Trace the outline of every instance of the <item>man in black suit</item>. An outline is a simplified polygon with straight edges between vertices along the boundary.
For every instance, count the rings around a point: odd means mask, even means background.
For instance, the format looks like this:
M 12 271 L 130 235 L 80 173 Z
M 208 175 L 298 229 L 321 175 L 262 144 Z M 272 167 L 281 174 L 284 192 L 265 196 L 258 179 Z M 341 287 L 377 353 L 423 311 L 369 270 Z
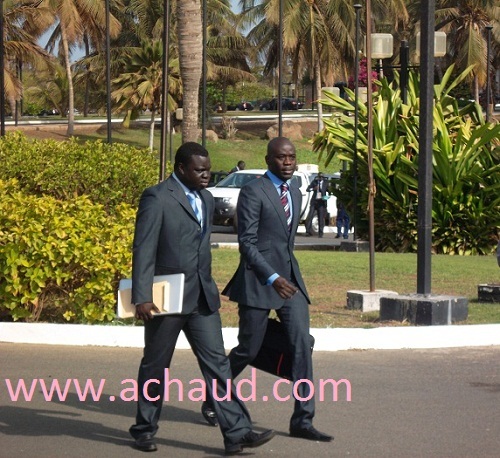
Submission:
M 328 191 L 328 181 L 324 179 L 323 173 L 319 172 L 317 176 L 306 189 L 306 191 L 313 191 L 313 195 L 311 197 L 309 213 L 306 219 L 306 234 L 312 235 L 312 221 L 316 212 L 318 217 L 318 237 L 323 237 L 327 203 L 326 198 Z
M 275 310 L 285 329 L 292 355 L 292 382 L 304 379 L 312 381 L 313 373 L 309 328 L 309 298 L 298 264 L 293 252 L 295 235 L 299 222 L 301 203 L 300 189 L 291 179 L 296 168 L 296 153 L 294 145 L 287 138 L 279 137 L 269 141 L 266 159 L 268 169 L 264 176 L 250 182 L 241 189 L 237 206 L 239 247 L 241 256 L 237 271 L 223 292 L 233 301 L 238 302 L 239 318 L 238 346 L 231 350 L 229 357 L 233 377 L 237 377 L 247 365 L 254 360 L 262 345 L 271 308 Z M 332 436 L 317 431 L 312 424 L 315 410 L 313 397 L 306 401 L 295 400 L 295 408 L 289 424 L 290 436 L 317 441 L 332 441 Z M 309 384 L 300 382 L 298 393 L 300 399 L 309 398 Z
M 132 284 L 132 301 L 136 306 L 136 318 L 145 321 L 145 347 L 138 374 L 139 395 L 136 422 L 129 430 L 135 441 L 135 447 L 142 451 L 157 451 L 154 439 L 162 406 L 165 380 L 164 371 L 169 367 L 179 333 L 184 332 L 192 348 L 204 377 L 209 395 L 213 399 L 212 382 L 217 381 L 217 394 L 220 400 L 226 396 L 226 381 L 232 378 L 228 359 L 224 349 L 219 311 L 220 301 L 217 287 L 211 275 L 211 255 L 209 238 L 214 204 L 213 196 L 205 188 L 209 182 L 210 162 L 207 150 L 197 143 L 187 142 L 180 147 L 175 155 L 174 173 L 165 181 L 144 191 L 138 207 L 133 249 Z M 274 431 L 269 430 L 260 434 L 253 432 L 250 417 L 244 405 L 235 395 L 229 400 L 214 403 L 215 409 L 224 440 L 226 454 L 236 454 L 246 447 L 255 447 L 263 444 L 274 436 Z M 164 275 L 184 272 L 185 278 L 182 314 L 154 316 L 158 309 L 152 300 L 153 275 Z

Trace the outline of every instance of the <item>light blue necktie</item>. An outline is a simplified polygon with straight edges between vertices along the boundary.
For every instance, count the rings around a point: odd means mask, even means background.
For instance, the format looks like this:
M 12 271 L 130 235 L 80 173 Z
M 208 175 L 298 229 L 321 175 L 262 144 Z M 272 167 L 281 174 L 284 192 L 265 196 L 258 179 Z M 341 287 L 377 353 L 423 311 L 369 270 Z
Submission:
M 187 193 L 187 195 L 188 199 L 195 214 L 201 226 L 203 225 L 202 222 L 202 217 L 200 209 L 197 204 L 196 201 L 196 194 L 193 190 Z

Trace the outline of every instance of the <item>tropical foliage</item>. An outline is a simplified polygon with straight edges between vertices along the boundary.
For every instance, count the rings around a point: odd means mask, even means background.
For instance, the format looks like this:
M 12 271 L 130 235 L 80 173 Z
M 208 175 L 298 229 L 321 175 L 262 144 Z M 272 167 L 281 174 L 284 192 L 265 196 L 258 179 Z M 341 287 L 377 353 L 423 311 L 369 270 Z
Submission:
M 453 254 L 483 254 L 491 252 L 500 230 L 500 124 L 484 123 L 482 112 L 478 104 L 470 104 L 461 110 L 450 92 L 470 73 L 469 68 L 452 81 L 453 67 L 450 67 L 434 90 L 433 187 L 432 213 L 433 252 Z M 402 103 L 398 87 L 383 79 L 377 82 L 378 91 L 373 94 L 374 113 L 373 118 L 373 171 L 376 187 L 374 210 L 376 246 L 379 250 L 404 252 L 416 250 L 418 190 L 419 138 L 419 87 L 417 74 L 411 72 L 407 105 Z M 355 127 L 353 118 L 354 104 L 328 92 L 323 105 L 337 110 L 330 119 L 325 119 L 325 129 L 314 138 L 314 149 L 325 155 L 326 164 L 335 156 L 352 164 L 357 150 L 358 178 L 358 206 L 356 210 L 363 224 L 359 225 L 359 234 L 367 238 L 368 169 L 367 114 L 366 105 L 360 101 L 358 105 L 359 116 L 358 143 L 354 144 Z M 347 203 L 353 213 L 352 166 L 343 176 L 342 185 L 337 192 L 338 198 Z M 354 100 L 354 93 L 348 89 L 348 95 Z
M 119 77 L 128 71 L 124 59 L 129 49 L 141 47 L 148 42 L 162 42 L 164 27 L 168 28 L 170 44 L 169 68 L 181 74 L 178 92 L 169 91 L 176 103 L 184 108 L 183 134 L 196 139 L 199 115 L 199 93 L 202 70 L 202 41 L 201 0 L 172 1 L 167 3 L 162 0 L 110 0 L 110 62 L 105 47 L 105 2 L 101 0 L 6 0 L 4 4 L 5 72 L 5 88 L 10 110 L 14 114 L 16 103 L 43 105 L 47 109 L 56 108 L 50 97 L 29 90 L 36 78 L 25 76 L 42 72 L 59 78 L 59 72 L 46 72 L 42 69 L 57 60 L 66 74 L 63 117 L 68 113 L 68 134 L 72 135 L 75 107 L 87 114 L 90 108 L 102 113 L 106 108 L 105 88 L 106 66 L 110 65 L 114 91 L 121 91 Z M 283 5 L 283 79 L 297 87 L 310 87 L 310 92 L 297 92 L 309 102 L 316 99 L 322 87 L 352 78 L 357 51 L 355 47 L 356 12 L 352 2 L 319 0 L 240 0 L 241 14 L 232 13 L 230 0 L 207 0 L 206 57 L 206 78 L 222 90 L 220 103 L 224 101 L 227 88 L 256 80 L 267 84 L 273 92 L 277 92 L 280 4 Z M 454 2 L 449 0 L 438 0 L 436 4 L 436 28 L 448 34 L 448 53 L 438 62 L 437 75 L 451 63 L 455 63 L 457 75 L 470 66 L 474 66 L 464 84 L 467 99 L 471 93 L 477 101 L 485 88 L 487 61 L 487 27 L 491 26 L 490 68 L 498 69 L 500 65 L 500 10 L 495 0 Z M 413 51 L 422 7 L 420 0 L 372 1 L 372 18 L 366 18 L 365 9 L 360 10 L 362 42 L 367 19 L 371 21 L 372 31 L 392 33 L 395 37 L 393 58 L 384 60 L 384 70 L 398 64 L 397 50 L 401 40 L 408 40 Z M 169 24 L 164 24 L 164 4 L 170 4 Z M 130 108 L 117 104 L 112 109 L 123 108 L 125 117 Z M 45 51 L 38 45 L 46 40 Z

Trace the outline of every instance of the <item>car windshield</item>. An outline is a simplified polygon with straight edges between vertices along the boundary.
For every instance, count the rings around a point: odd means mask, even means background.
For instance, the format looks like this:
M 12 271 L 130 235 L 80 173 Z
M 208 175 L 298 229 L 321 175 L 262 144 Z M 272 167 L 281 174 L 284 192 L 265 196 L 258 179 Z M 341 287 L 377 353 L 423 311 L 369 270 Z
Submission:
M 241 188 L 249 182 L 257 178 L 259 178 L 263 175 L 252 173 L 253 174 L 247 173 L 233 173 L 228 176 L 216 184 L 215 187 Z

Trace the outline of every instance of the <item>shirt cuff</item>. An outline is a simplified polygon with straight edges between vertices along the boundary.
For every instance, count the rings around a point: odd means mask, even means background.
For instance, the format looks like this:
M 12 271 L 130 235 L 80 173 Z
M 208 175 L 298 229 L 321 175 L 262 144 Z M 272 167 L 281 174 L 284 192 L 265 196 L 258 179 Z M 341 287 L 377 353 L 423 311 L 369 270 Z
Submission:
M 275 280 L 279 277 L 279 274 L 275 273 L 269 277 L 266 283 L 268 285 L 272 285 Z

